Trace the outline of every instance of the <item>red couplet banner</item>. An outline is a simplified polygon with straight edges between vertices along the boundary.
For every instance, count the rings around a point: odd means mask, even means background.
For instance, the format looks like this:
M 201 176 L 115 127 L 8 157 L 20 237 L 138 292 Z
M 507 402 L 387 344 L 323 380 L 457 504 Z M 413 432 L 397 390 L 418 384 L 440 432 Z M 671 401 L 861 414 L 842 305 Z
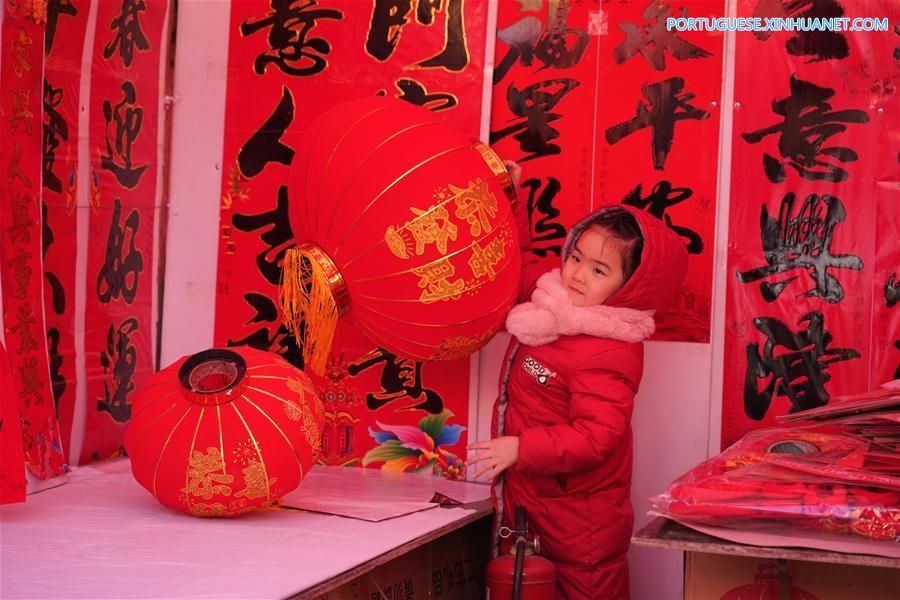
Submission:
M 731 203 L 729 226 L 722 445 L 726 447 L 750 429 L 773 424 L 775 416 L 826 404 L 838 394 L 864 391 L 895 376 L 898 362 L 898 289 L 896 274 L 900 250 L 896 243 L 900 172 L 897 157 L 900 98 L 896 92 L 898 38 L 893 32 L 785 31 L 737 33 Z M 844 0 L 808 5 L 771 0 L 742 1 L 738 5 L 738 17 L 885 17 L 895 25 L 900 17 L 897 2 Z
M 154 232 L 158 207 L 157 175 L 160 98 L 160 63 L 164 55 L 162 34 L 169 4 L 166 0 L 123 1 L 101 1 L 97 8 L 97 22 L 91 70 L 90 133 L 91 186 L 85 330 L 87 405 L 84 440 L 80 462 L 104 459 L 122 453 L 125 424 L 131 419 L 131 394 L 148 380 L 154 371 L 152 300 L 153 296 Z
M 592 130 L 597 89 L 598 27 L 600 2 L 560 3 L 530 3 L 500 0 L 498 10 L 492 97 L 490 142 L 501 157 L 517 161 L 523 169 L 523 180 L 518 191 L 519 201 L 526 203 L 534 252 L 542 256 L 560 254 L 568 228 L 591 209 L 593 173 L 593 139 Z
M 689 266 L 685 282 L 674 304 L 656 314 L 657 332 L 652 339 L 703 342 L 710 341 L 712 273 L 714 247 L 724 34 L 720 32 L 678 31 L 666 29 L 667 18 L 715 18 L 724 16 L 723 0 L 705 0 L 661 2 L 650 0 L 624 3 L 606 2 L 605 31 L 600 44 L 600 83 L 596 103 L 597 165 L 595 176 L 598 204 L 623 203 L 641 208 L 664 220 L 684 241 L 689 251 Z
M 41 247 L 41 155 L 42 142 L 41 113 L 44 26 L 11 10 L 5 15 L 2 30 L 2 63 L 0 67 L 0 104 L 3 118 L 0 122 L 0 226 L 2 230 L 0 249 L 5 337 L 13 388 L 2 392 L 15 394 L 21 423 L 26 465 L 33 474 L 42 479 L 50 478 L 66 470 L 54 407 L 46 345 L 43 299 Z
M 43 89 L 43 151 L 42 164 L 44 300 L 47 344 L 53 396 L 64 452 L 69 455 L 76 391 L 75 352 L 75 266 L 77 251 L 77 222 L 81 211 L 77 210 L 79 107 L 83 49 L 90 4 L 89 0 L 72 0 L 67 3 L 49 3 L 44 44 L 45 59 Z
M 437 112 L 474 138 L 478 138 L 483 82 L 487 3 L 459 0 L 416 4 L 387 1 L 323 0 L 313 3 L 233 0 L 231 14 L 216 308 L 215 344 L 244 345 L 278 353 L 299 367 L 303 363 L 295 342 L 281 324 L 276 299 L 282 256 L 294 242 L 288 216 L 288 205 L 305 200 L 293 186 L 292 164 L 304 131 L 317 116 L 337 102 L 373 95 L 393 96 Z M 321 461 L 327 464 L 369 464 L 404 470 L 434 468 L 449 476 L 459 476 L 458 456 L 465 448 L 464 426 L 468 416 L 469 360 L 422 363 L 400 358 L 379 348 L 346 323 L 339 323 L 325 378 L 313 377 L 324 403 L 326 418 Z M 426 431 L 436 448 L 417 450 L 400 447 L 383 426 Z

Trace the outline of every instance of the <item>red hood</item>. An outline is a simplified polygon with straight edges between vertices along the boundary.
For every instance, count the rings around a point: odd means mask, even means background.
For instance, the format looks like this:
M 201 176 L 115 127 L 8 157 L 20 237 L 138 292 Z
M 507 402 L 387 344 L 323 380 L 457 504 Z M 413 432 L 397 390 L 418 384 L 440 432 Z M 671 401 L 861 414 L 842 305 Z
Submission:
M 603 211 L 614 206 L 625 210 L 636 218 L 643 233 L 644 241 L 640 264 L 626 284 L 604 303 L 608 306 L 623 307 L 640 310 L 659 309 L 674 300 L 683 282 L 687 269 L 688 254 L 685 240 L 672 231 L 666 224 L 649 213 L 628 205 L 611 205 L 602 207 L 573 226 L 570 230 L 563 249 L 562 260 L 565 261 L 582 232 L 594 218 Z

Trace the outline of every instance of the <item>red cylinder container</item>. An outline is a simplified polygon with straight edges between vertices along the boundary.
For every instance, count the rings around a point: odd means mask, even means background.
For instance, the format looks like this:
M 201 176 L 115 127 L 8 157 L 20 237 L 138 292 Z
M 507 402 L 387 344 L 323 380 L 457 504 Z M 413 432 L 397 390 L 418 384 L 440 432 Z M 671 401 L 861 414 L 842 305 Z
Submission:
M 522 572 L 520 600 L 556 600 L 559 596 L 556 584 L 557 578 L 556 569 L 552 562 L 547 559 L 537 555 L 525 555 Z M 490 600 L 511 600 L 513 591 L 515 566 L 515 555 L 506 555 L 493 560 L 488 565 L 486 577 Z

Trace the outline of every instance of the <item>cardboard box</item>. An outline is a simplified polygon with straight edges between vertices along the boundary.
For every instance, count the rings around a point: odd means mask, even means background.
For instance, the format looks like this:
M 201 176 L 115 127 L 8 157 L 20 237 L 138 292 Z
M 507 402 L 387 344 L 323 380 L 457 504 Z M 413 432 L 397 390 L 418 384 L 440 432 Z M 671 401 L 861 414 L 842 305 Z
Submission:
M 687 552 L 685 556 L 685 579 L 684 598 L 688 600 L 783 600 L 782 588 L 790 600 L 895 600 L 900 597 L 900 569 L 788 560 L 783 561 L 782 574 L 777 560 L 762 558 Z
M 485 572 L 489 556 L 490 518 L 478 521 L 435 540 L 372 570 L 322 597 L 321 600 L 480 600 L 485 597 Z

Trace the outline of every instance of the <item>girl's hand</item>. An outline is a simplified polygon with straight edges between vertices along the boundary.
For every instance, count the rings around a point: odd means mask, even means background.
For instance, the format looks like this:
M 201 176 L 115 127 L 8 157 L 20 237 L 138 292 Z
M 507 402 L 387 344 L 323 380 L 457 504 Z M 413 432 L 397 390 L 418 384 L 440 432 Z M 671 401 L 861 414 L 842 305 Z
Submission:
M 515 189 L 518 189 L 521 181 L 522 174 L 522 170 L 520 166 L 514 161 L 508 160 L 504 160 L 503 164 L 506 168 L 509 174 Z
M 469 446 L 467 450 L 482 450 L 470 459 L 469 464 L 473 465 L 483 461 L 483 465 L 475 472 L 473 477 L 477 478 L 484 473 L 488 473 L 488 480 L 492 481 L 505 470 L 515 464 L 518 458 L 519 438 L 515 436 L 505 436 L 487 441 L 477 442 Z

